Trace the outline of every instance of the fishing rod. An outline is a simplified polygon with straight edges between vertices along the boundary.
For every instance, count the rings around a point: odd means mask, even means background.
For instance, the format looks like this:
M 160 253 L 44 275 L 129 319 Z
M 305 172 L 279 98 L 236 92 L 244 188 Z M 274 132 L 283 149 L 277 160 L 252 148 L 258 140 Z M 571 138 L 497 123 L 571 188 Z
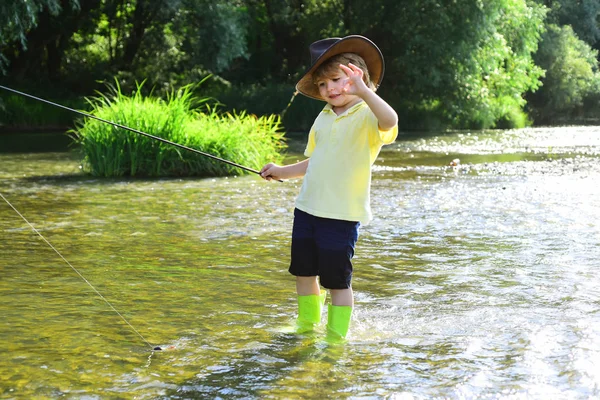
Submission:
M 260 175 L 260 171 L 236 163 L 199 150 L 195 149 L 158 137 L 136 129 L 101 118 L 88 113 L 70 108 L 63 105 L 52 102 L 17 90 L 0 85 L 0 88 L 22 96 L 46 103 L 86 117 L 100 121 L 114 126 L 137 134 L 142 135 L 161 142 L 213 159 L 241 169 L 250 172 Z

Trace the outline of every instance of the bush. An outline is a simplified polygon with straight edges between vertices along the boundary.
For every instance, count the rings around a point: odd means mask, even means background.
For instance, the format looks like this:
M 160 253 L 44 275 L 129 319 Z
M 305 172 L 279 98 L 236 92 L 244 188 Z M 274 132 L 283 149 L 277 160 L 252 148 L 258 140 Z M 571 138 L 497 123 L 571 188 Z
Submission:
M 131 97 L 123 95 L 118 85 L 112 91 L 112 95 L 103 95 L 89 100 L 94 116 L 126 126 L 257 170 L 268 161 L 281 161 L 281 152 L 285 147 L 278 117 L 274 116 L 256 117 L 252 115 L 229 113 L 218 113 L 216 109 L 205 106 L 207 98 L 198 99 L 192 96 L 193 87 L 186 86 L 174 92 L 165 100 L 150 96 L 142 96 L 140 84 Z M 247 171 L 139 134 L 134 133 L 94 119 L 88 118 L 81 122 L 73 132 L 75 140 L 80 144 L 84 155 L 84 170 L 96 176 L 110 177 L 121 176 L 219 176 L 243 174 Z M 198 111 L 199 105 L 204 105 L 206 112 Z

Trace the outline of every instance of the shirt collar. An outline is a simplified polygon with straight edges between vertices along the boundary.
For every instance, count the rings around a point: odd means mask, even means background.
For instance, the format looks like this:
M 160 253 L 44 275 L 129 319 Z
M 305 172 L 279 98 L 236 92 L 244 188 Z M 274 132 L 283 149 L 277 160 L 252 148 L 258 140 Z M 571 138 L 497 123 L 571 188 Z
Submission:
M 366 103 L 365 102 L 361 100 L 361 101 L 351 107 L 343 113 L 336 117 L 341 117 L 347 115 L 349 115 L 355 112 L 366 105 Z M 325 112 L 329 112 L 335 115 L 336 115 L 332 108 L 331 104 L 327 103 L 324 108 L 323 111 Z

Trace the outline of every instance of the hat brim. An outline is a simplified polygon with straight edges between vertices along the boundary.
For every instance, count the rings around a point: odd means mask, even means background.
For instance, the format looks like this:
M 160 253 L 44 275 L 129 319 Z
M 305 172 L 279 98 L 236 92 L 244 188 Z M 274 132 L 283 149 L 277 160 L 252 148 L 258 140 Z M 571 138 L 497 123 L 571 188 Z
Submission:
M 380 50 L 372 41 L 365 37 L 358 35 L 351 35 L 341 39 L 326 50 L 305 73 L 296 85 L 296 90 L 305 96 L 319 100 L 326 101 L 321 96 L 317 87 L 314 83 L 312 75 L 317 68 L 324 62 L 333 56 L 344 53 L 353 53 L 357 54 L 363 58 L 368 68 L 371 80 L 377 88 L 383 79 L 384 71 L 385 70 L 383 56 Z

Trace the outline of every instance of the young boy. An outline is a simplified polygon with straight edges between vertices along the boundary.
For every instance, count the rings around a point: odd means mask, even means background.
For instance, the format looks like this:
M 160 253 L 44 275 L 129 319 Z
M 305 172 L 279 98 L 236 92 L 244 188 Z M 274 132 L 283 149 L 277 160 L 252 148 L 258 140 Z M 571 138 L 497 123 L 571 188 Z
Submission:
M 371 168 L 383 145 L 393 143 L 398 133 L 396 112 L 374 92 L 382 80 L 384 69 L 383 57 L 378 47 L 366 37 L 354 35 L 341 38 L 324 39 L 310 44 L 311 66 L 296 85 L 297 90 L 308 97 L 327 102 L 311 128 L 305 153 L 307 159 L 292 165 L 280 166 L 269 162 L 259 172 L 265 180 L 305 177 L 296 204 L 292 237 L 290 273 L 295 276 L 298 299 L 297 331 L 302 333 L 312 330 L 320 321 L 325 292 L 321 296 L 320 285 L 330 290 L 332 304 L 328 308 L 328 335 L 340 338 L 347 337 L 353 305 L 352 276 L 352 261 L 360 224 L 368 223 L 372 217 L 370 207 Z

